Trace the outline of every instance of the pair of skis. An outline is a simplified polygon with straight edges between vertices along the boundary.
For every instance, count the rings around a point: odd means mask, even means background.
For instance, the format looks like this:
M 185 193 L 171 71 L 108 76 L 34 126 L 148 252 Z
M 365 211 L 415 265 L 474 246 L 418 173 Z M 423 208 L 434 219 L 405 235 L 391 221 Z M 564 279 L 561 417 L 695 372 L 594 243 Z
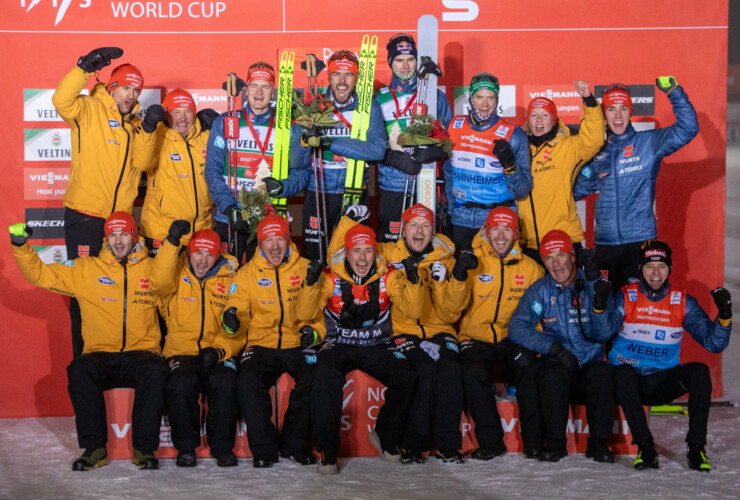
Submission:
M 364 35 L 362 41 L 359 60 L 359 69 L 356 87 L 358 99 L 358 105 L 353 114 L 350 139 L 366 140 L 370 119 L 373 95 L 373 88 L 377 51 L 377 36 Z M 342 209 L 343 214 L 348 206 L 360 203 L 364 175 L 365 161 L 349 158 L 347 162 L 347 168 Z
M 291 127 L 293 80 L 295 53 L 283 51 L 280 58 L 278 86 L 276 109 L 275 130 L 272 176 L 279 181 L 288 178 L 289 162 L 290 132 Z M 279 215 L 287 217 L 287 198 L 271 198 L 271 202 Z

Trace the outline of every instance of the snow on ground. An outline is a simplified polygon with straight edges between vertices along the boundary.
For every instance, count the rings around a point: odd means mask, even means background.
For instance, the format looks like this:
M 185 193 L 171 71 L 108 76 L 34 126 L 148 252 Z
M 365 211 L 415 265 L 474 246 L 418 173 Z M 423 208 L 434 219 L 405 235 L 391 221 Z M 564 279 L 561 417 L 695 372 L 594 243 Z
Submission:
M 463 465 L 445 465 L 429 458 L 425 464 L 412 466 L 386 463 L 377 458 L 340 459 L 341 473 L 337 476 L 318 476 L 315 466 L 300 466 L 282 461 L 271 469 L 253 469 L 250 459 L 242 459 L 238 468 L 217 468 L 214 459 L 201 459 L 195 469 L 176 468 L 173 458 L 162 460 L 160 471 L 140 471 L 128 460 L 113 460 L 108 466 L 89 472 L 72 472 L 69 466 L 78 453 L 72 418 L 0 419 L 0 498 L 179 498 L 330 498 L 334 499 L 397 498 L 590 498 L 686 498 L 690 497 L 737 498 L 740 486 L 740 407 L 712 408 L 709 421 L 708 452 L 714 470 L 709 475 L 689 470 L 686 463 L 684 437 L 689 422 L 686 416 L 653 416 L 652 422 L 661 464 L 659 470 L 635 471 L 632 467 L 633 457 L 618 457 L 616 464 L 598 464 L 580 455 L 571 455 L 554 464 L 528 460 L 516 452 L 486 462 L 469 460 Z
M 708 475 L 687 469 L 684 438 L 688 424 L 687 416 L 653 416 L 651 425 L 660 457 L 661 469 L 638 472 L 632 468 L 633 457 L 618 457 L 616 464 L 598 464 L 580 455 L 571 455 L 555 464 L 527 460 L 520 454 L 512 453 L 489 462 L 469 461 L 463 465 L 444 465 L 431 458 L 424 465 L 406 466 L 382 462 L 379 458 L 340 459 L 341 473 L 337 476 L 318 476 L 314 465 L 303 467 L 281 461 L 273 469 L 259 470 L 252 468 L 250 459 L 242 459 L 239 468 L 219 469 L 213 459 L 201 459 L 195 469 L 177 469 L 173 459 L 162 460 L 160 471 L 140 471 L 128 460 L 115 460 L 106 467 L 86 473 L 72 473 L 71 462 L 80 454 L 76 441 L 73 418 L 0 419 L 0 498 L 16 499 L 37 498 L 179 498 L 324 498 L 341 499 L 390 498 L 590 498 L 738 498 L 740 494 L 740 406 L 711 409 L 707 450 L 714 470 Z M 733 293 L 735 318 L 740 318 L 740 146 L 728 149 L 725 286 Z M 739 320 L 729 347 L 723 356 L 723 382 L 726 400 L 740 401 L 740 324 Z

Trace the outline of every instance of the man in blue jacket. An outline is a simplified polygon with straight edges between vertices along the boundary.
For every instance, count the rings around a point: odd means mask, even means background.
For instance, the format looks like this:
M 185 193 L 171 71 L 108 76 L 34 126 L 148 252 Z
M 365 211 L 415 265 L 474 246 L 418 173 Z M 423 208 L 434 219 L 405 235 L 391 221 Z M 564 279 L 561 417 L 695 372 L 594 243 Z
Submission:
M 401 235 L 401 221 L 406 190 L 412 191 L 411 178 L 419 173 L 423 164 L 446 159 L 447 155 L 438 147 L 420 146 L 401 149 L 395 141 L 398 134 L 405 132 L 414 111 L 414 105 L 423 98 L 417 94 L 420 72 L 428 73 L 436 68 L 436 64 L 430 61 L 417 69 L 417 50 L 414 38 L 407 33 L 400 33 L 390 38 L 387 45 L 388 59 L 393 75 L 390 85 L 379 90 L 376 98 L 381 109 L 387 133 L 389 137 L 389 146 L 384 159 L 378 166 L 378 181 L 380 189 L 380 200 L 378 214 L 379 231 L 378 242 L 397 241 Z M 441 90 L 437 90 L 436 118 L 447 129 L 452 118 L 452 111 L 446 95 Z M 416 192 L 410 192 L 411 200 L 416 200 Z M 416 202 L 412 201 L 405 208 L 408 208 Z
M 644 241 L 656 238 L 657 234 L 654 210 L 656 183 L 662 159 L 684 147 L 698 134 L 699 128 L 695 111 L 682 87 L 678 86 L 674 77 L 666 76 L 656 79 L 656 87 L 668 95 L 677 121 L 669 127 L 637 132 L 630 122 L 632 115 L 632 101 L 629 89 L 620 83 L 607 86 L 602 94 L 602 104 L 607 124 L 607 141 L 591 163 L 585 166 L 577 178 L 574 188 L 574 196 L 576 200 L 598 191 L 599 195 L 595 210 L 595 239 L 597 260 L 602 269 L 608 270 L 608 278 L 615 290 L 622 287 L 632 278 L 639 279 L 638 267 L 640 247 Z
M 570 402 L 585 404 L 590 435 L 587 444 L 586 456 L 598 462 L 614 463 L 614 456 L 605 443 L 612 433 L 614 403 L 611 367 L 603 359 L 604 352 L 603 343 L 610 335 L 605 327 L 609 315 L 604 313 L 610 290 L 608 282 L 600 279 L 600 273 L 589 250 L 582 250 L 582 259 L 586 271 L 577 268 L 574 248 L 568 234 L 560 230 L 551 230 L 541 241 L 540 252 L 549 273 L 529 287 L 520 301 L 509 323 L 509 336 L 512 341 L 542 355 L 522 376 L 534 380 L 539 398 L 540 410 L 547 440 L 539 455 L 539 460 L 555 462 L 566 456 L 566 429 Z M 535 329 L 539 325 L 542 331 Z
M 498 206 L 508 206 L 516 211 L 515 200 L 525 196 L 533 189 L 528 139 L 523 131 L 512 122 L 499 117 L 497 113 L 500 86 L 497 77 L 489 73 L 480 73 L 472 77 L 469 88 L 469 111 L 467 116 L 455 116 L 449 131 L 454 145 L 451 157 L 444 165 L 445 190 L 448 201 L 452 227 L 452 238 L 458 251 L 472 250 L 472 240 L 484 224 L 490 210 Z
M 336 124 L 324 127 L 299 128 L 291 138 L 289 178 L 281 181 L 270 178 L 265 182 L 270 196 L 292 196 L 308 186 L 302 213 L 303 237 L 303 255 L 310 260 L 319 259 L 323 236 L 320 221 L 324 211 L 316 204 L 316 192 L 321 193 L 321 172 L 318 188 L 314 181 L 311 148 L 320 146 L 323 162 L 323 190 L 326 195 L 326 226 L 329 233 L 325 239 L 329 240 L 342 215 L 342 208 L 347 172 L 347 160 L 351 159 L 373 162 L 383 160 L 387 139 L 380 109 L 377 102 L 373 101 L 365 140 L 350 138 L 354 111 L 358 105 L 358 97 L 355 91 L 359 67 L 358 58 L 349 50 L 340 50 L 330 57 L 327 66 L 329 77 L 329 86 L 326 97 L 331 100 L 335 108 L 334 116 Z M 365 163 L 361 204 L 367 205 L 367 163 Z
M 639 452 L 634 464 L 635 469 L 658 468 L 658 458 L 642 405 L 660 405 L 668 403 L 688 392 L 689 430 L 687 435 L 689 468 L 705 472 L 712 470 L 705 452 L 708 418 L 711 400 L 712 382 L 707 364 L 699 362 L 680 364 L 679 359 L 684 329 L 709 352 L 720 353 L 728 346 L 731 330 L 732 307 L 730 294 L 725 288 L 716 288 L 711 294 L 718 309 L 718 316 L 713 322 L 692 296 L 669 282 L 672 263 L 670 247 L 665 242 L 654 240 L 646 243 L 640 251 L 641 281 L 629 284 L 613 295 L 609 330 L 615 334 L 608 356 L 609 363 L 617 366 L 613 369 L 617 399 L 623 410 Z

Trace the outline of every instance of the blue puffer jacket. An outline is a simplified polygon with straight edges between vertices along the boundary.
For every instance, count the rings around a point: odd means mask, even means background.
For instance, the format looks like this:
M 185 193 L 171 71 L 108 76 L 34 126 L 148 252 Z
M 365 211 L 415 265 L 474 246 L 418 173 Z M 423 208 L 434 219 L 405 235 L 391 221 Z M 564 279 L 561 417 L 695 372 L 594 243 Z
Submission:
M 577 357 L 581 365 L 589 362 L 603 359 L 604 351 L 603 343 L 610 337 L 610 331 L 606 328 L 609 316 L 607 312 L 599 314 L 594 313 L 592 308 L 593 298 L 593 282 L 586 281 L 582 270 L 578 268 L 576 283 L 563 288 L 549 274 L 539 279 L 528 288 L 519 303 L 509 323 L 509 338 L 516 343 L 544 355 L 548 353 L 554 342 L 558 342 Z M 581 321 L 584 332 L 579 328 L 578 309 L 573 306 L 573 296 L 577 280 L 583 280 L 584 288 L 578 294 L 581 304 Z M 542 332 L 535 329 L 538 324 L 543 328 Z M 589 339 L 584 338 L 584 333 Z
M 722 352 L 728 345 L 732 328 L 732 324 L 730 320 L 722 321 L 728 325 L 723 327 L 718 317 L 713 322 L 698 303 L 695 298 L 686 293 L 685 302 L 685 311 L 682 325 L 684 332 L 688 332 L 694 339 L 708 351 L 712 353 Z M 657 350 L 663 349 L 666 353 L 674 347 L 680 352 L 681 342 L 672 345 L 647 336 L 639 342 L 620 337 L 620 333 L 625 316 L 625 302 L 623 290 L 618 290 L 611 295 L 608 310 L 611 311 L 608 324 L 608 329 L 614 336 L 612 347 L 607 356 L 609 362 L 614 365 L 620 364 L 631 356 L 629 346 L 632 342 L 635 346 L 642 345 L 645 352 L 645 346 L 651 347 Z M 672 367 L 663 365 L 665 357 L 678 360 L 678 355 L 661 357 L 642 356 L 642 361 L 636 365 L 632 363 L 638 374 L 645 375 Z M 642 281 L 639 281 L 639 293 L 646 297 L 652 302 L 659 302 L 663 300 L 671 289 L 669 285 L 657 293 L 648 292 Z
M 379 162 L 378 169 L 379 188 L 383 191 L 403 192 L 406 184 L 406 174 L 392 167 Z M 452 111 L 448 100 L 446 96 L 441 90 L 437 90 L 437 120 L 447 129 L 452 118 Z M 418 76 L 405 83 L 401 81 L 394 75 L 392 79 L 389 87 L 394 89 L 398 92 L 408 93 L 412 93 L 416 90 L 418 82 Z M 410 109 L 407 114 L 410 116 Z
M 595 243 L 601 245 L 619 245 L 657 238 L 656 222 L 653 208 L 655 197 L 655 187 L 662 159 L 683 147 L 697 135 L 699 130 L 696 113 L 682 87 L 678 87 L 668 94 L 676 119 L 674 124 L 665 128 L 636 132 L 630 123 L 624 134 L 615 135 L 608 131 L 607 142 L 591 163 L 586 165 L 578 176 L 574 188 L 574 198 L 578 200 L 597 191 L 599 195 L 595 210 Z
M 223 125 L 226 112 L 215 119 L 212 125 L 207 147 L 206 163 L 204 173 L 208 187 L 216 207 L 216 213 L 215 220 L 224 223 L 228 222 L 223 213 L 228 207 L 234 204 L 234 197 L 233 193 L 225 181 L 223 175 L 227 154 L 227 148 L 223 130 Z M 268 123 L 271 117 L 271 110 L 251 118 L 252 124 L 261 125 Z M 300 191 L 286 179 L 284 183 L 286 196 L 292 196 Z M 242 111 L 247 117 L 253 112 L 247 103 Z M 291 130 L 291 137 L 294 133 L 295 125 Z
M 517 169 L 512 175 L 505 175 L 505 181 L 510 196 L 506 199 L 499 200 L 499 202 L 511 200 L 513 210 L 517 210 L 514 200 L 525 197 L 532 189 L 533 181 L 531 172 L 529 144 L 526 135 L 520 127 L 516 127 L 509 140 L 510 146 L 514 153 Z M 490 210 L 482 208 L 456 207 L 455 197 L 453 193 L 453 185 L 454 169 L 451 159 L 447 159 L 444 166 L 445 191 L 447 198 L 451 220 L 453 225 L 475 229 L 481 228 L 485 222 Z M 469 115 L 467 119 L 473 131 L 484 131 L 494 126 L 500 120 L 499 116 L 494 114 L 489 121 L 481 125 L 472 124 Z
M 365 141 L 346 137 L 338 137 L 333 139 L 330 150 L 334 155 L 369 162 L 376 162 L 384 159 L 387 138 L 381 112 L 378 104 L 373 98 L 367 135 Z M 303 146 L 300 141 L 301 134 L 307 129 L 301 126 L 297 126 L 295 132 L 291 137 L 289 177 L 284 183 L 285 191 L 285 196 L 292 196 L 307 187 L 309 191 L 315 191 L 311 148 Z M 324 169 L 325 193 L 343 193 L 346 179 L 346 161 L 345 167 L 340 169 Z M 357 95 L 353 93 L 353 102 L 342 109 L 343 116 L 351 123 L 353 112 L 357 106 Z M 366 163 L 363 184 L 367 186 L 368 178 Z M 321 132 L 327 135 L 325 130 L 332 127 L 323 127 Z M 340 122 L 341 127 L 345 125 Z

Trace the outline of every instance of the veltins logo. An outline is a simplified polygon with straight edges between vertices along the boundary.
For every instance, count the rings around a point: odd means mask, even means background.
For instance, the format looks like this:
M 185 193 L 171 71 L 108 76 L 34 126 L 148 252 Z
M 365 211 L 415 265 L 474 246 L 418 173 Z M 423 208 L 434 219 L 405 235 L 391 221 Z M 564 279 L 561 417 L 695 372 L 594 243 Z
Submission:
M 24 101 L 24 121 L 31 122 L 62 122 L 63 120 L 58 114 L 51 100 L 55 89 L 23 89 Z M 89 89 L 83 89 L 80 94 L 89 95 Z
M 71 146 L 70 129 L 52 128 L 54 129 L 24 129 L 24 161 L 71 161 Z
M 69 179 L 70 172 L 70 168 L 24 168 L 24 200 L 37 200 L 62 199 Z

